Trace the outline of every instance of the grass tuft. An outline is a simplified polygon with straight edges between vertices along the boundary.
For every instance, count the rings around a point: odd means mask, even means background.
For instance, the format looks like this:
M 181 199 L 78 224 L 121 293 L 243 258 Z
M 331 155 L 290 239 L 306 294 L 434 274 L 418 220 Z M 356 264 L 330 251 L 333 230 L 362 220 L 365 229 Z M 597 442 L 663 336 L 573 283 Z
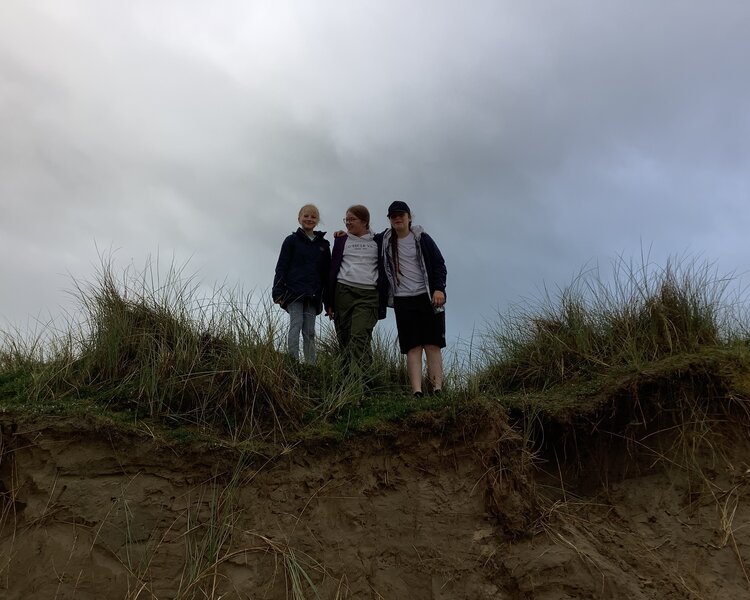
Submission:
M 173 264 L 165 268 L 149 261 L 142 272 L 126 269 L 118 278 L 110 261 L 105 258 L 92 282 L 74 282 L 74 294 L 81 311 L 76 319 L 70 318 L 62 330 L 43 329 L 26 336 L 17 331 L 2 333 L 0 348 L 0 400 L 15 406 L 73 404 L 82 399 L 91 400 L 114 412 L 133 415 L 137 419 L 152 418 L 179 427 L 190 425 L 228 436 L 235 442 L 258 438 L 284 444 L 288 436 L 311 424 L 329 423 L 364 405 L 374 396 L 397 393 L 407 384 L 406 368 L 392 336 L 375 331 L 372 360 L 364 373 L 347 373 L 342 366 L 332 325 L 321 319 L 317 366 L 298 363 L 284 351 L 287 326 L 286 315 L 266 297 L 255 298 L 239 289 L 215 288 L 206 294 L 195 280 Z
M 728 291 L 732 278 L 720 276 L 710 263 L 669 260 L 663 269 L 647 263 L 637 267 L 620 259 L 614 263 L 612 276 L 606 280 L 597 269 L 579 274 L 570 285 L 554 294 L 547 293 L 537 302 L 515 308 L 488 329 L 484 342 L 485 363 L 478 374 L 478 387 L 486 391 L 513 392 L 523 390 L 544 390 L 554 386 L 589 379 L 614 370 L 633 369 L 673 356 L 698 352 L 703 348 L 730 345 L 744 336 L 738 301 L 729 301 Z

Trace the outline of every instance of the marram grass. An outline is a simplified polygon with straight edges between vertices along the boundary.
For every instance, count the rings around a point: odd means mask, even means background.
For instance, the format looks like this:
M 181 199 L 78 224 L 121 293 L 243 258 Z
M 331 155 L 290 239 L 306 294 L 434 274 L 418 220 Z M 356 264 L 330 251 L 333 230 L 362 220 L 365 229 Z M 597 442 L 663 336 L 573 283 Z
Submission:
M 360 403 L 364 394 L 396 392 L 406 382 L 405 368 L 392 338 L 377 334 L 373 343 L 373 360 L 365 371 L 354 376 L 343 371 L 331 324 L 321 323 L 317 367 L 297 363 L 283 351 L 287 329 L 287 315 L 263 296 L 258 300 L 238 289 L 218 288 L 203 296 L 197 283 L 172 266 L 163 274 L 153 272 L 159 268 L 149 264 L 143 273 L 126 272 L 117 280 L 110 265 L 104 264 L 93 283 L 76 283 L 75 295 L 81 308 L 80 317 L 44 343 L 39 335 L 27 340 L 16 332 L 4 334 L 0 359 L 0 370 L 4 379 L 16 381 L 14 373 L 32 373 L 26 391 L 32 402 L 91 396 L 115 409 L 131 411 L 139 416 L 154 417 L 218 429 L 238 439 L 260 436 L 283 440 L 286 432 L 296 430 L 312 420 L 332 418 L 348 407 Z
M 671 356 L 696 352 L 705 347 L 724 347 L 748 338 L 743 303 L 730 297 L 731 277 L 720 277 L 709 263 L 671 260 L 663 267 L 646 264 L 637 267 L 620 259 L 614 263 L 611 276 L 605 279 L 597 269 L 580 274 L 569 286 L 529 304 L 513 308 L 488 329 L 483 346 L 485 361 L 477 377 L 480 389 L 500 391 L 538 390 L 565 383 L 588 379 L 613 370 L 639 367 Z
M 126 271 L 118 278 L 106 260 L 93 281 L 74 285 L 80 313 L 61 326 L 46 325 L 26 336 L 15 330 L 0 334 L 0 398 L 23 398 L 23 406 L 83 406 L 90 403 L 138 418 L 152 418 L 173 426 L 189 425 L 239 441 L 258 438 L 284 444 L 291 434 L 328 430 L 349 432 L 407 418 L 413 411 L 446 409 L 449 414 L 483 398 L 502 399 L 516 394 L 580 384 L 623 370 L 640 370 L 670 358 L 746 344 L 748 337 L 745 303 L 731 293 L 732 277 L 720 277 L 708 263 L 670 261 L 664 266 L 637 266 L 619 259 L 606 279 L 596 270 L 581 274 L 568 286 L 533 303 L 511 309 L 486 327 L 483 342 L 454 358 L 446 373 L 447 394 L 419 402 L 411 400 L 403 357 L 399 354 L 395 337 L 376 328 L 372 361 L 363 373 L 343 371 L 332 325 L 322 317 L 318 322 L 318 365 L 299 364 L 284 353 L 287 316 L 267 298 L 221 286 L 205 293 L 195 280 L 173 265 L 163 272 L 151 263 L 141 272 Z

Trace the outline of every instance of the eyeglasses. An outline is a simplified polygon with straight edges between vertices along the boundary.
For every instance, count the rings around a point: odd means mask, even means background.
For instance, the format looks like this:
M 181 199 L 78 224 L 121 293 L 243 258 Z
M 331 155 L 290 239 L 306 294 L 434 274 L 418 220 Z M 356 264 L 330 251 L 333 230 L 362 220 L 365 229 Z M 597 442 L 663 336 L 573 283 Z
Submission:
M 349 224 L 355 221 L 360 221 L 361 219 L 354 217 L 352 218 L 344 218 L 343 221 L 345 224 Z

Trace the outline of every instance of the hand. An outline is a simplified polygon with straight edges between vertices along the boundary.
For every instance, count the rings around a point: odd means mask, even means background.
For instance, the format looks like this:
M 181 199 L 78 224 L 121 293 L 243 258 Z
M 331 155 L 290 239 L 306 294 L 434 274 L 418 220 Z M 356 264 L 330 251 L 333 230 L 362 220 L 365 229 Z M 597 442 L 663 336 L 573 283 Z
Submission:
M 336 238 L 341 237 L 347 235 L 347 232 L 342 230 L 338 230 L 334 232 L 333 237 Z
M 437 308 L 442 307 L 445 303 L 445 295 L 442 291 L 436 290 L 433 294 L 432 301 L 432 305 Z
M 329 308 L 327 309 L 326 310 L 326 315 L 329 319 L 333 320 L 334 318 L 334 311 Z

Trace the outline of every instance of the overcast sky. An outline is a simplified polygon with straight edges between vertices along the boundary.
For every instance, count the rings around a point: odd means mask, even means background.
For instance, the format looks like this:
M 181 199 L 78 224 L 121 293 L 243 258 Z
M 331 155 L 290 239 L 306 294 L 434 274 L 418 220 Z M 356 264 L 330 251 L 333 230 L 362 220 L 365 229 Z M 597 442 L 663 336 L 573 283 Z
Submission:
M 269 289 L 282 238 L 295 229 L 298 207 L 310 201 L 320 206 L 323 230 L 339 230 L 346 207 L 358 202 L 370 207 L 376 231 L 385 228 L 388 203 L 403 199 L 441 248 L 448 265 L 448 331 L 450 340 L 466 339 L 496 313 L 541 289 L 566 284 L 584 265 L 605 264 L 618 255 L 638 257 L 645 247 L 657 263 L 672 254 L 699 255 L 718 263 L 720 270 L 744 272 L 750 262 L 750 76 L 750 3 L 745 0 L 337 1 L 2 0 L 0 19 L 0 319 L 17 326 L 65 307 L 71 276 L 87 280 L 98 263 L 97 251 L 114 252 L 116 264 L 143 266 L 148 255 L 174 258 L 209 287 L 218 280 L 262 291 Z

